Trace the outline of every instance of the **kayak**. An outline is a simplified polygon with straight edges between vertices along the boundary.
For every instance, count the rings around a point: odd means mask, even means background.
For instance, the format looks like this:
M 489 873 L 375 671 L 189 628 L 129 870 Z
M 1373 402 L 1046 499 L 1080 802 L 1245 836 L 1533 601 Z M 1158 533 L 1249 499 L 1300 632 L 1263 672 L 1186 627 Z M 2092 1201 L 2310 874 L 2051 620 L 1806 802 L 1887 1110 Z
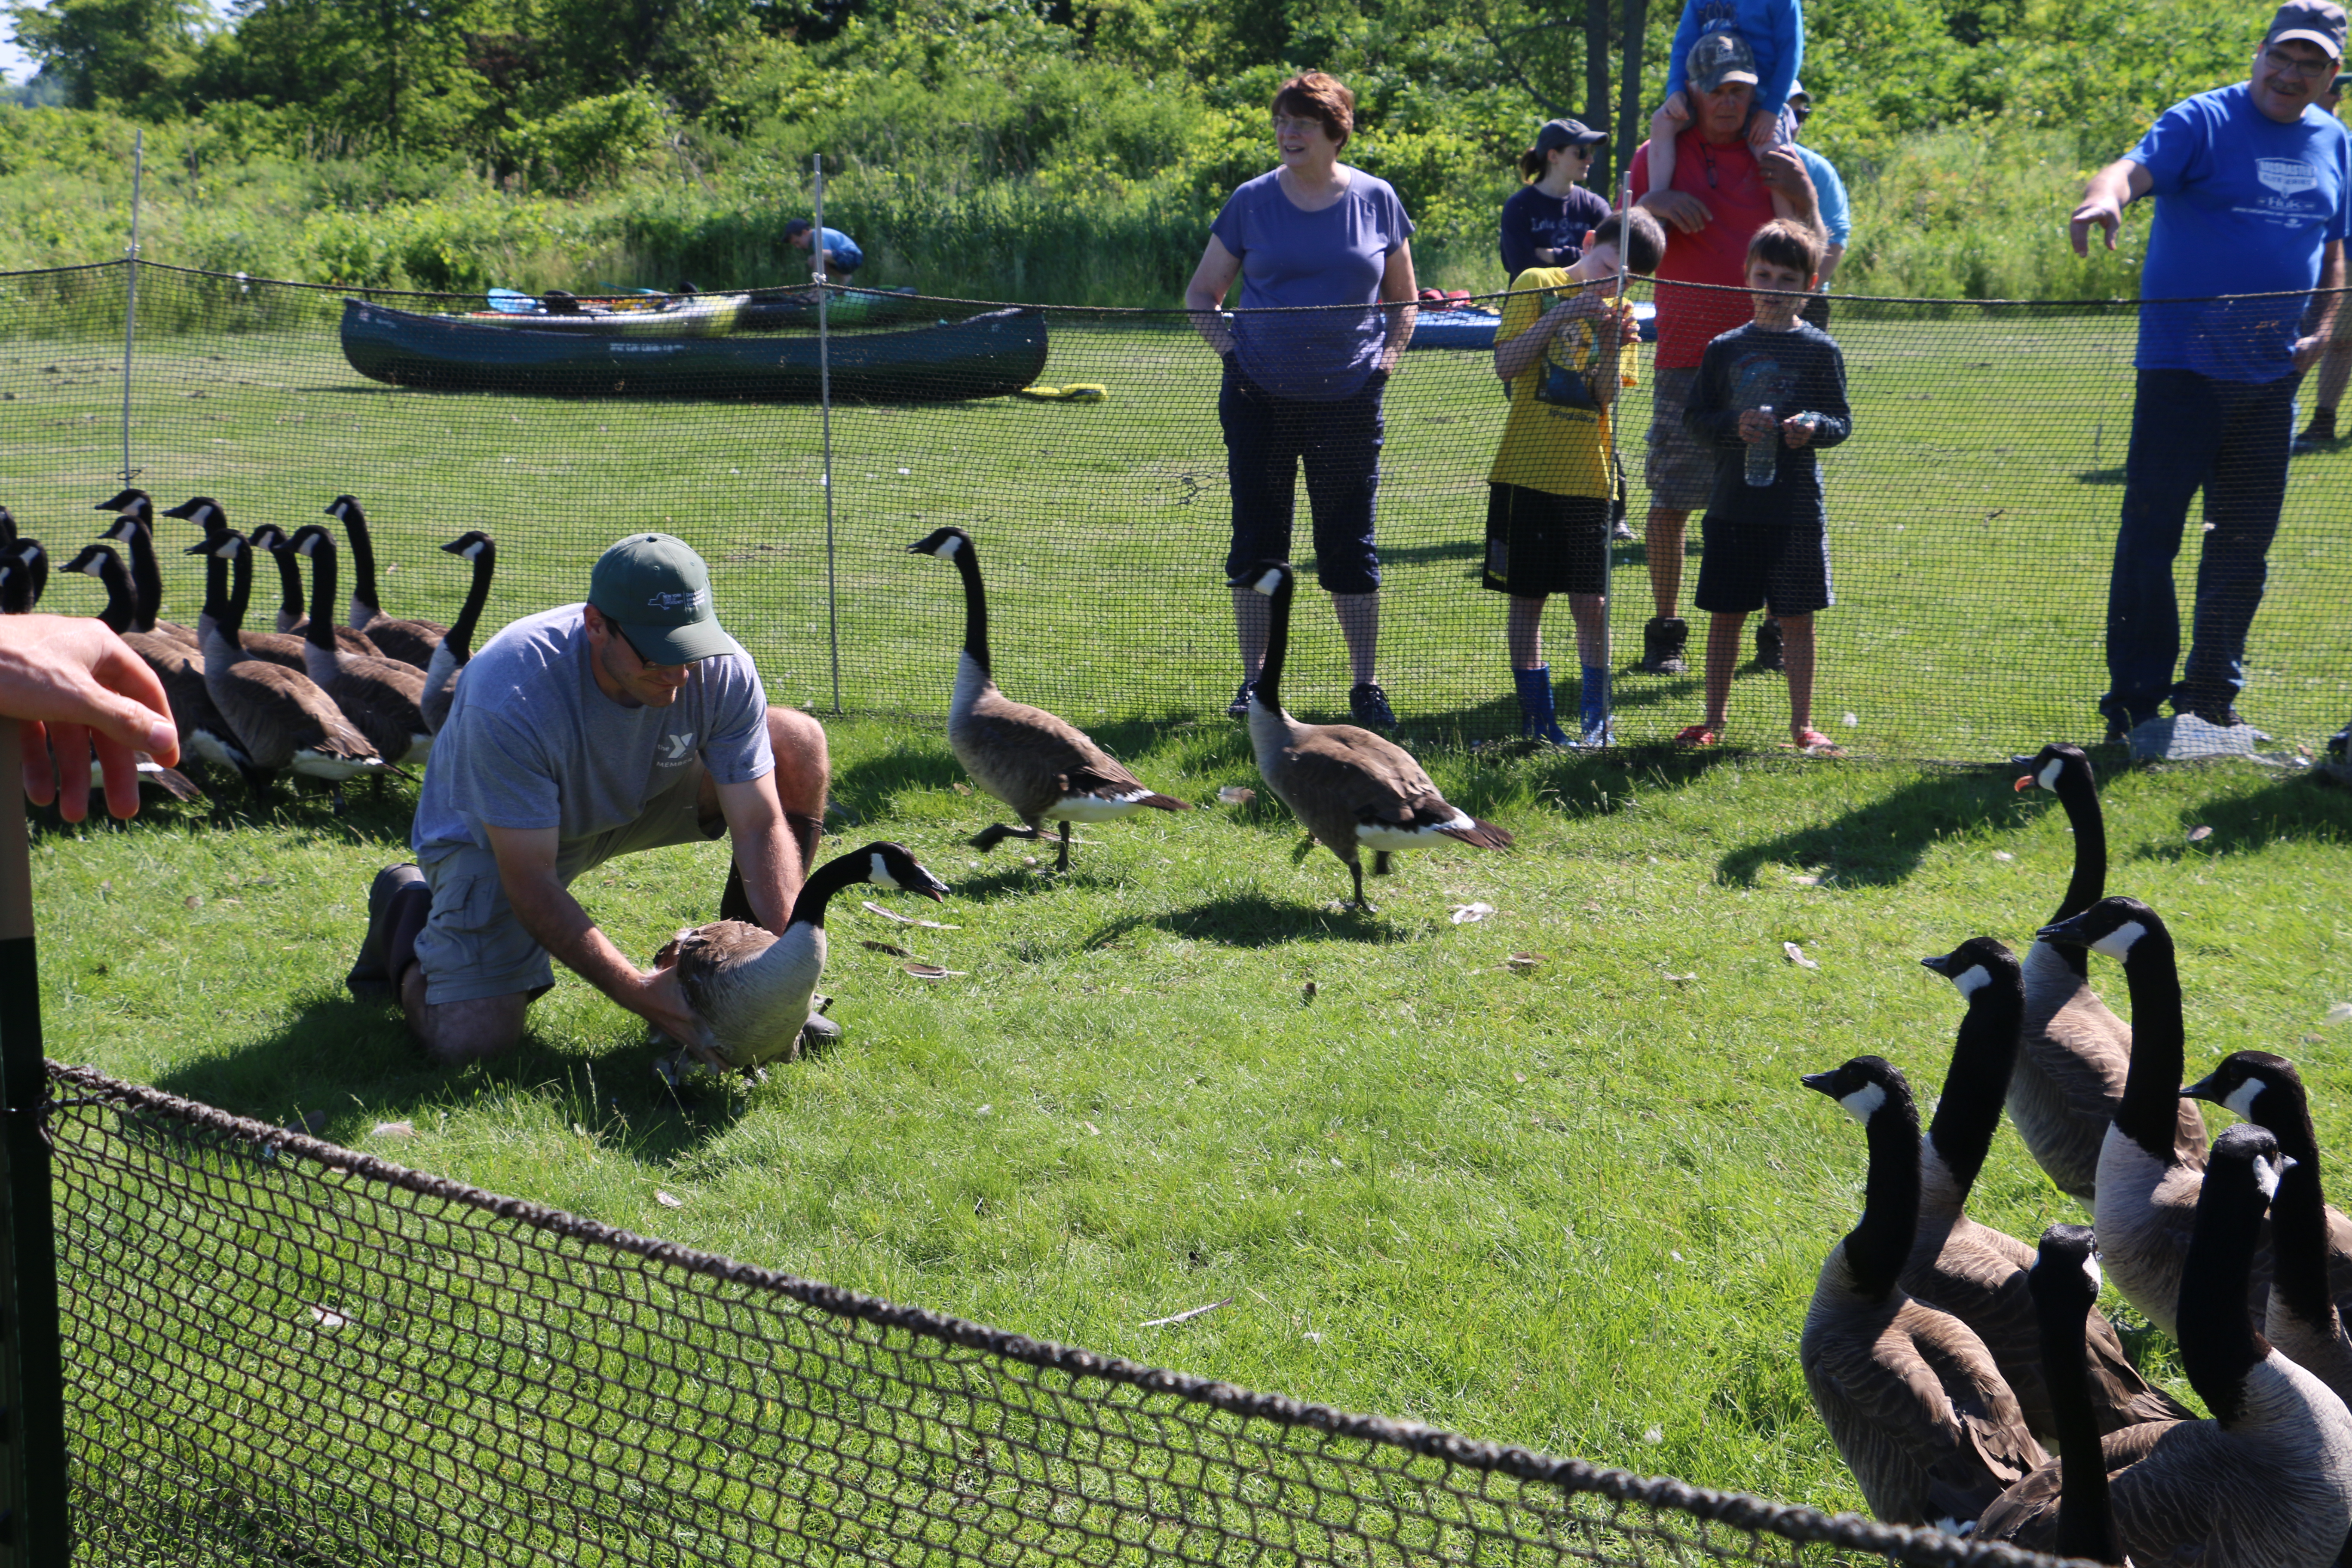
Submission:
M 493 301 L 493 309 L 446 318 L 472 324 L 592 336 L 643 338 L 721 336 L 737 330 L 751 295 L 743 293 L 665 297 L 657 300 L 608 302 L 600 300 L 573 302 L 591 307 L 590 312 L 557 314 L 532 300 L 528 310 L 516 310 L 514 295 Z
M 831 291 L 825 312 L 828 330 L 893 324 L 919 320 L 934 313 L 937 302 L 919 298 L 912 287 L 886 289 L 836 289 Z M 815 296 L 811 289 L 759 291 L 751 295 L 739 320 L 738 331 L 815 331 L 818 325 Z
M 819 339 L 814 335 L 631 338 L 541 330 L 533 317 L 495 326 L 459 317 L 419 313 L 347 298 L 341 325 L 341 345 L 351 366 L 371 379 L 403 386 L 589 396 L 663 396 L 780 401 L 814 399 L 820 395 Z M 859 332 L 829 339 L 832 396 L 845 401 L 934 401 L 1004 395 L 1032 384 L 1042 372 L 1049 352 L 1045 313 L 1035 308 L 1015 308 L 914 328 Z

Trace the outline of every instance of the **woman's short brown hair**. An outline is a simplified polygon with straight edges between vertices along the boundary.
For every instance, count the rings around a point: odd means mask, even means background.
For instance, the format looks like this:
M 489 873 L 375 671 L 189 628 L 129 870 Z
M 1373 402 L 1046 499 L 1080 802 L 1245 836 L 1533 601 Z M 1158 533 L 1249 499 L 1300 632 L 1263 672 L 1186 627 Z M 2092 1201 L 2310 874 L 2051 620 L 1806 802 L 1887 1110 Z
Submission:
M 1352 134 L 1355 95 L 1338 79 L 1317 69 L 1299 74 L 1283 83 L 1272 99 L 1270 112 L 1275 116 L 1312 117 L 1321 121 L 1329 135 L 1343 147 Z

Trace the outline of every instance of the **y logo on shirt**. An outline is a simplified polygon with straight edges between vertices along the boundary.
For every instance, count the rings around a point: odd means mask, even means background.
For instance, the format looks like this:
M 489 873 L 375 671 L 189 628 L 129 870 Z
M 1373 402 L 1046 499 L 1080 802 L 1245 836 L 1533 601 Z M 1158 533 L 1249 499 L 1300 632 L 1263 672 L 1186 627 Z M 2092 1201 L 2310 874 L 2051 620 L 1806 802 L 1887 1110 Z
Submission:
M 694 752 L 695 732 L 688 731 L 681 734 L 667 734 L 661 737 L 662 754 L 657 758 L 657 765 L 667 767 L 680 765 Z

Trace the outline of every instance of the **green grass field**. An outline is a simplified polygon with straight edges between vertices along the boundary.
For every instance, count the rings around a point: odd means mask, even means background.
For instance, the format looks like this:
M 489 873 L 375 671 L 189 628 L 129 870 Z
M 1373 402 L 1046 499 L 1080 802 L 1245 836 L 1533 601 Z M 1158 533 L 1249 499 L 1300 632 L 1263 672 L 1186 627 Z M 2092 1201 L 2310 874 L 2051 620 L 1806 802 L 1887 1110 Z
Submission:
M 142 340 L 131 391 L 131 467 L 164 504 L 210 492 L 240 525 L 310 521 L 341 490 L 361 495 L 383 538 L 392 612 L 448 619 L 464 592 L 463 570 L 432 547 L 478 525 L 499 537 L 501 577 L 485 625 L 579 595 L 593 555 L 633 527 L 669 528 L 698 544 L 717 568 L 722 614 L 757 657 L 777 699 L 832 708 L 836 595 L 842 703 L 852 710 L 929 714 L 945 702 L 958 625 L 956 575 L 901 548 L 943 521 L 972 531 L 989 572 L 1004 685 L 1085 721 L 1166 721 L 1220 710 L 1237 679 L 1223 564 L 1229 536 L 1213 359 L 1169 318 L 1055 319 L 1046 382 L 1105 384 L 1105 404 L 992 402 L 838 408 L 832 415 L 834 553 L 827 560 L 823 424 L 810 406 L 536 399 L 393 390 L 351 372 L 333 338 L 333 300 L 147 272 L 141 320 L 226 329 Z M 1826 462 L 1839 605 L 1823 615 L 1817 722 L 1859 752 L 1978 761 L 2058 736 L 2095 741 L 2102 615 L 2130 408 L 2129 318 L 1989 311 L 1918 321 L 1840 306 L 1857 435 Z M 1486 482 L 1502 405 L 1485 354 L 1413 352 L 1392 384 L 1381 489 L 1385 678 L 1412 738 L 1443 743 L 1516 730 L 1497 597 L 1478 588 Z M 47 339 L 58 318 L 24 304 L 0 358 L 5 501 L 27 527 L 69 550 L 122 468 L 121 338 Z M 2337 452 L 2296 462 L 2241 708 L 2284 743 L 2315 744 L 2352 717 L 2352 554 L 2329 509 L 2351 459 Z M 1340 715 L 1347 684 L 1333 620 L 1309 594 L 1288 699 L 1306 716 Z M 1621 678 L 1615 695 L 1627 739 L 1660 741 L 1700 716 L 1697 668 L 1686 679 Z M 1651 605 L 1641 544 L 1617 551 L 1615 662 L 1631 664 Z M 1730 737 L 1769 746 L 1787 732 L 1778 682 L 1759 677 L 1738 688 Z M 171 611 L 194 618 L 201 573 L 176 554 L 194 531 L 166 524 Z M 1646 394 L 1634 393 L 1622 437 L 1638 508 Z M 96 584 L 68 579 L 54 603 L 96 605 Z M 1553 664 L 1565 680 L 1575 660 L 1558 614 Z M 81 321 L 120 311 L 89 282 Z M 2194 521 L 2179 569 L 2185 595 L 2195 569 Z
M 311 796 L 264 817 L 158 808 L 126 830 L 42 831 L 35 846 L 49 1053 L 276 1122 L 314 1115 L 325 1136 L 410 1165 L 742 1258 L 1016 1330 L 1254 1386 L 1832 1509 L 1859 1503 L 1805 1397 L 1794 1348 L 1813 1270 L 1857 1208 L 1863 1149 L 1852 1125 L 1795 1079 L 1865 1050 L 1896 1059 L 1933 1099 L 1958 999 L 1914 961 L 1981 931 L 2023 944 L 2063 885 L 2072 843 L 2050 796 L 2012 793 L 2008 772 L 1717 757 L 1668 762 L 1435 759 L 1450 797 L 1513 828 L 1516 851 L 1405 857 L 1375 916 L 1332 911 L 1345 875 L 1276 805 L 1217 805 L 1218 788 L 1256 782 L 1239 733 L 1221 722 L 1109 731 L 1146 778 L 1202 809 L 1089 829 L 1067 880 L 962 846 L 993 805 L 966 791 L 936 729 L 868 720 L 834 726 L 842 848 L 881 836 L 906 841 L 954 887 L 933 931 L 837 905 L 831 973 L 845 1042 L 745 1094 L 672 1105 L 635 1022 L 566 976 L 512 1058 L 455 1075 L 425 1069 L 394 1019 L 341 992 L 371 872 L 401 855 L 406 798 L 395 791 L 335 819 Z M 2124 773 L 2106 785 L 2116 889 L 2145 897 L 2174 922 L 2191 1003 L 2191 1068 L 2245 1046 L 2296 1056 L 2313 1082 L 2323 1145 L 2345 1146 L 2347 1032 L 2321 1020 L 2352 992 L 2352 935 L 2341 906 L 2352 795 L 2311 779 L 2212 763 Z M 725 860 L 715 846 L 616 862 L 577 889 L 625 950 L 642 953 L 713 908 Z M 1977 1192 L 1979 1215 L 2022 1237 L 2079 1214 L 2004 1135 Z M 1173 1329 L 1142 1322 L 1230 1297 L 1232 1305 Z M 876 943 L 961 973 L 928 981 Z M 2186 1392 L 2159 1344 L 2151 1368 Z

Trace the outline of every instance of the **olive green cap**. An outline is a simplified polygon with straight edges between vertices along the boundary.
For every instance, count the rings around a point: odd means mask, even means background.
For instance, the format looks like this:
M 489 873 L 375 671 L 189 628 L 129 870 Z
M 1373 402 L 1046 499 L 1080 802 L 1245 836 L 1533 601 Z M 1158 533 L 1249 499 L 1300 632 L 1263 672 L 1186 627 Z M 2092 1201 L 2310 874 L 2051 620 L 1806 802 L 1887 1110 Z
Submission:
M 626 537 L 607 549 L 593 567 L 588 602 L 618 626 L 643 660 L 656 665 L 681 665 L 735 651 L 736 643 L 719 626 L 713 607 L 707 565 L 692 548 L 671 535 L 646 533 Z

